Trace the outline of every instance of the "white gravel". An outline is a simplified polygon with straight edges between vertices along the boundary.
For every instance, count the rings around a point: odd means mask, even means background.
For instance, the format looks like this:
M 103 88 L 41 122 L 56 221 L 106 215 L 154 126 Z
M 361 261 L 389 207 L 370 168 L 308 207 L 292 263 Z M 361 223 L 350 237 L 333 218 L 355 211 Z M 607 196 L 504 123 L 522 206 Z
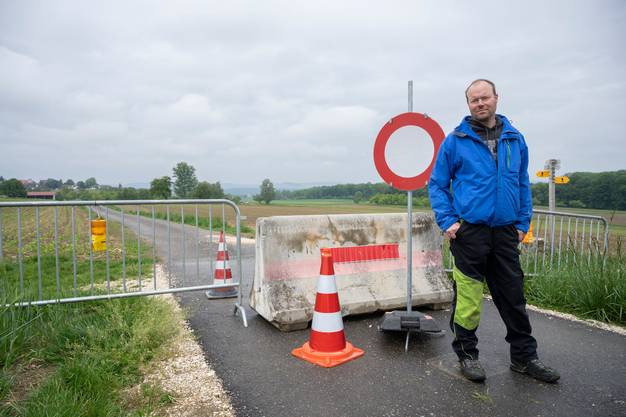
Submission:
M 626 328 L 621 327 L 594 320 L 588 319 L 580 319 L 571 314 L 563 313 L 551 310 L 544 309 L 531 305 L 527 305 L 527 309 L 534 311 L 540 312 L 544 314 L 565 319 L 571 321 L 588 325 L 589 326 L 613 332 L 622 335 L 626 335 Z
M 220 379 L 206 361 L 203 352 L 187 322 L 182 319 L 183 315 L 177 302 L 171 294 L 159 296 L 171 303 L 180 318 L 180 324 L 181 332 L 172 343 L 163 359 L 156 360 L 148 366 L 142 383 L 131 389 L 130 393 L 140 390 L 142 384 L 151 384 L 172 395 L 173 403 L 160 408 L 157 415 L 165 416 L 188 417 L 210 416 L 221 417 L 235 417 L 234 409 Z M 157 288 L 167 288 L 166 275 L 161 265 L 157 265 Z

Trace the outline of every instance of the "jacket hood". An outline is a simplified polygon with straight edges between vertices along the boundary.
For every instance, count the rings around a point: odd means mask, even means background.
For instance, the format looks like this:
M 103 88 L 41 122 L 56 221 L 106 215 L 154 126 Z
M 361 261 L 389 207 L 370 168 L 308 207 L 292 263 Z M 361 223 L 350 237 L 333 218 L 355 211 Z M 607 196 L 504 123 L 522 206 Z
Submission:
M 478 134 L 473 131 L 470 124 L 471 116 L 464 117 L 459 126 L 456 127 L 453 134 L 459 137 L 466 137 L 468 136 L 476 140 L 481 140 Z M 496 117 L 503 123 L 501 137 L 508 133 L 512 133 L 518 135 L 522 135 L 510 122 L 505 116 L 496 113 Z

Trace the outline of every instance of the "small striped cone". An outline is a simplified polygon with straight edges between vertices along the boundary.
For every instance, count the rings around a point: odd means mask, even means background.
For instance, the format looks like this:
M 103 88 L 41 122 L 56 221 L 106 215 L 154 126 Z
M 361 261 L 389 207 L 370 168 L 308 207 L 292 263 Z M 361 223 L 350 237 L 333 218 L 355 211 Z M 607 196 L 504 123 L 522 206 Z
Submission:
M 322 248 L 321 253 L 322 261 L 310 336 L 310 340 L 301 347 L 293 350 L 293 355 L 323 367 L 333 367 L 362 356 L 365 352 L 346 341 L 335 280 L 332 253 L 329 248 Z
M 217 257 L 215 265 L 213 284 L 216 285 L 232 283 L 232 273 L 230 268 L 228 252 L 224 238 L 224 233 L 220 232 Z M 237 291 L 236 287 L 224 287 L 222 288 L 217 288 L 209 289 L 206 293 L 207 298 L 228 298 L 237 296 Z

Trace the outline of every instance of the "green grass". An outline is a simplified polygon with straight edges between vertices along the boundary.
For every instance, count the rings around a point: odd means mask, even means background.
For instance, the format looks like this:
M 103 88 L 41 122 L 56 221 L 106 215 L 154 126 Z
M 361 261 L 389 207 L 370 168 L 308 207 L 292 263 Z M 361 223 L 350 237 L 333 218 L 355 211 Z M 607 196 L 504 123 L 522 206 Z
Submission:
M 59 258 L 59 288 L 56 279 L 57 262 L 54 252 L 53 208 L 40 209 L 41 256 L 38 263 L 36 254 L 35 223 L 32 209 L 22 209 L 23 263 L 23 291 L 20 290 L 17 239 L 17 216 L 15 210 L 5 208 L 3 212 L 4 262 L 0 262 L 0 416 L 110 416 L 149 415 L 173 400 L 171 394 L 156 386 L 145 385 L 129 398 L 128 389 L 140 383 L 143 369 L 157 356 L 164 355 L 169 341 L 180 331 L 179 318 L 171 305 L 160 299 L 140 297 L 128 299 L 33 307 L 6 306 L 20 301 L 81 295 L 106 293 L 106 259 L 104 251 L 94 253 L 92 279 L 90 271 L 89 251 L 90 241 L 86 209 L 76 209 L 76 289 L 72 256 L 70 209 L 58 208 Z M 119 290 L 122 267 L 121 225 L 109 221 L 109 273 L 112 293 Z M 137 238 L 128 228 L 125 232 L 126 274 L 128 282 L 136 281 L 138 273 Z M 152 279 L 152 247 L 141 242 L 142 275 L 145 280 Z M 42 272 L 41 291 L 38 276 L 39 264 Z
M 0 290 L 15 301 L 26 301 L 42 299 L 70 297 L 79 294 L 94 294 L 107 290 L 106 273 L 107 265 L 106 252 L 93 252 L 93 277 L 91 273 L 90 246 L 90 231 L 86 209 L 76 209 L 75 247 L 72 243 L 71 216 L 71 209 L 60 207 L 58 211 L 58 259 L 59 279 L 57 283 L 57 261 L 55 256 L 54 221 L 54 212 L 52 208 L 41 208 L 40 213 L 40 249 L 41 257 L 37 257 L 36 223 L 33 209 L 24 209 L 22 215 L 22 268 L 23 281 L 20 280 L 16 211 L 4 209 L 3 216 L 4 262 L 0 262 Z M 127 283 L 137 281 L 141 272 L 142 280 L 152 276 L 153 255 L 151 246 L 142 241 L 140 254 L 136 235 L 129 229 L 125 229 L 124 252 L 122 250 L 121 227 L 119 223 L 111 221 L 107 226 L 109 233 L 108 249 L 109 283 L 122 280 L 124 263 Z M 74 279 L 73 251 L 76 259 L 76 283 Z M 41 282 L 39 282 L 39 269 L 41 269 Z
M 556 256 L 551 262 L 548 254 L 544 262 L 541 252 L 538 254 L 536 274 L 530 275 L 534 270 L 532 257 L 526 270 L 527 261 L 524 255 L 520 259 L 522 267 L 525 271 L 525 292 L 528 303 L 540 307 L 572 314 L 582 319 L 591 319 L 626 327 L 626 261 L 621 248 L 622 241 L 619 237 L 615 242 L 616 247 L 611 249 L 609 254 L 603 253 L 597 245 L 590 253 L 588 246 L 582 255 L 579 250 L 563 250 L 560 268 Z M 447 241 L 445 239 L 443 253 L 444 267 L 448 268 L 451 255 Z M 485 284 L 485 294 L 490 292 Z
M 269 206 L 302 207 L 334 207 L 351 208 L 356 210 L 363 209 L 380 211 L 380 212 L 391 209 L 394 211 L 406 211 L 406 205 L 390 205 L 372 204 L 366 201 L 363 201 L 357 204 L 351 199 L 295 199 L 291 200 L 273 200 Z M 430 208 L 417 207 L 414 204 L 413 209 L 415 211 L 430 211 Z M 254 202 L 247 204 L 265 205 Z
M 198 214 L 198 227 L 206 229 L 211 227 L 216 231 L 222 230 L 223 225 L 222 218 L 214 215 L 210 220 L 208 215 L 203 215 L 207 208 L 201 207 Z M 185 207 L 184 220 L 184 224 L 194 226 L 196 225 L 196 220 L 195 213 L 190 213 L 194 206 L 190 205 Z M 172 205 L 170 211 L 169 218 L 171 222 L 181 224 L 180 205 Z M 154 217 L 161 220 L 167 220 L 168 216 L 165 207 L 156 205 Z M 254 234 L 254 229 L 241 223 L 240 230 L 242 234 Z M 232 225 L 227 221 L 224 229 L 227 234 L 236 234 L 236 227 Z M 142 217 L 148 218 L 152 218 L 152 211 L 147 211 L 140 209 L 139 212 Z M 125 213 L 131 213 L 136 214 L 137 206 L 125 206 Z M 108 206 L 111 208 L 120 211 L 120 206 Z
M 273 200 L 269 205 L 288 206 L 325 206 L 348 205 L 356 205 L 352 199 L 296 199 L 292 200 Z M 367 203 L 363 203 L 359 205 L 364 205 Z
M 576 208 L 572 208 L 556 207 L 556 211 L 561 212 L 589 215 L 605 217 L 609 224 L 609 233 L 612 235 L 626 236 L 626 211 L 596 209 Z M 548 210 L 548 207 L 538 206 L 535 209 Z
M 132 408 L 123 394 L 125 389 L 141 382 L 141 368 L 164 351 L 165 342 L 174 337 L 180 329 L 171 305 L 160 299 L 135 298 L 122 300 L 29 308 L 2 307 L 1 322 L 0 360 L 2 364 L 2 377 L 0 387 L 0 416 L 104 416 L 143 415 L 164 404 L 161 397 L 166 398 L 170 395 L 164 392 L 156 394 L 154 389 L 141 391 L 142 399 L 133 401 L 137 404 Z M 24 391 L 24 382 L 35 382 L 35 386 Z M 1 306 L 5 300 L 0 299 Z
M 222 230 L 223 225 L 221 217 L 213 217 L 210 222 L 209 217 L 204 217 L 198 216 L 198 227 L 207 229 L 211 226 L 215 230 Z M 196 224 L 196 220 L 195 215 L 184 214 L 184 224 L 195 226 Z M 179 223 L 180 225 L 182 216 L 177 213 L 170 212 L 169 217 L 171 222 Z M 236 234 L 236 227 L 227 222 L 224 229 L 227 234 Z M 244 224 L 240 224 L 240 233 L 252 233 L 255 231 Z M 155 218 L 163 220 L 167 220 L 167 213 L 155 211 Z M 140 215 L 144 217 L 152 218 L 152 212 L 140 211 Z
M 473 399 L 489 404 L 493 404 L 494 400 L 493 399 L 489 393 L 489 389 L 487 388 L 484 392 L 474 391 L 471 396 Z
M 569 254 L 571 262 L 558 272 L 556 267 L 546 269 L 535 277 L 526 278 L 526 292 L 528 301 L 532 304 L 539 306 L 573 314 L 579 317 L 593 319 L 626 327 L 626 275 L 625 270 L 626 260 L 622 254 L 621 245 L 621 240 L 617 240 L 616 252 L 608 256 L 596 250 L 590 257 L 588 253 L 581 255 L 573 251 Z

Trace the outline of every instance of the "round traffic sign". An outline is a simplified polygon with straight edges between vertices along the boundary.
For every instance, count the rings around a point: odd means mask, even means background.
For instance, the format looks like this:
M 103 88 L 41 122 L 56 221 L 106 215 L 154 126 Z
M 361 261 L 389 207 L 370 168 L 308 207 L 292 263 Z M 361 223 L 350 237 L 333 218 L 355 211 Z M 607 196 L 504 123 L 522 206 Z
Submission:
M 412 191 L 423 188 L 428 182 L 435 160 L 438 150 L 445 136 L 444 132 L 436 121 L 424 114 L 412 112 L 408 112 L 396 116 L 389 121 L 379 132 L 374 145 L 374 161 L 377 171 L 384 181 L 391 186 L 397 189 L 405 191 Z M 406 126 L 416 126 L 425 130 L 429 135 L 433 143 L 434 150 L 431 161 L 426 170 L 413 177 L 406 177 L 395 174 L 390 168 L 385 158 L 385 152 L 386 146 L 392 134 L 399 129 Z

